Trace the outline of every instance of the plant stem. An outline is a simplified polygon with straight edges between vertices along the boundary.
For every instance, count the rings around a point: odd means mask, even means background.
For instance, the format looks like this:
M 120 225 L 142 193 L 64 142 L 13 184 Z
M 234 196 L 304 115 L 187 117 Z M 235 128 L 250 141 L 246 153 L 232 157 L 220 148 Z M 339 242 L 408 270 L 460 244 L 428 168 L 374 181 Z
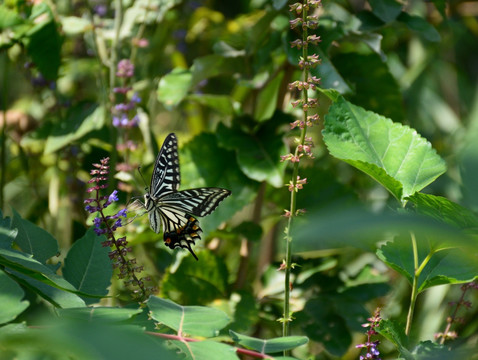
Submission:
M 435 252 L 431 251 L 419 266 L 418 252 L 417 241 L 414 233 L 410 233 L 411 238 L 413 251 L 414 263 L 414 273 L 413 277 L 411 297 L 409 311 L 407 315 L 407 319 L 405 331 L 406 336 L 410 334 L 412 320 L 413 320 L 414 309 L 415 307 L 418 294 L 418 281 L 422 271 L 430 260 L 432 256 Z
M 292 320 L 290 312 L 290 289 L 291 291 L 290 275 L 292 263 L 292 243 L 291 230 L 293 217 L 296 216 L 297 208 L 296 200 L 297 194 L 296 188 L 299 169 L 299 161 L 293 163 L 293 171 L 292 178 L 293 190 L 291 191 L 290 212 L 287 227 L 285 231 L 286 245 L 285 274 L 284 293 L 283 336 L 289 336 L 289 324 Z M 308 114 L 308 107 L 305 106 L 303 113 L 303 124 L 300 135 L 299 144 L 303 146 L 305 141 L 307 126 L 306 126 Z M 302 95 L 303 105 L 307 105 L 308 103 L 308 96 L 307 89 L 304 87 L 302 91 Z M 307 83 L 309 74 L 308 68 L 304 65 L 303 72 L 303 81 Z M 302 40 L 304 44 L 307 43 L 308 32 L 306 27 L 304 27 L 302 33 Z M 302 46 L 302 58 L 307 62 L 308 54 L 307 46 Z M 305 24 L 307 21 L 307 11 L 302 11 L 302 19 Z M 295 153 L 295 157 L 299 156 L 299 146 L 296 146 Z M 304 0 L 304 6 L 308 1 Z M 285 357 L 288 352 L 284 352 Z
M 3 50 L 4 63 L 3 70 L 2 99 L 2 110 L 3 120 L 1 125 L 0 154 L 0 167 L 1 171 L 0 178 L 0 209 L 4 209 L 4 190 L 6 178 L 6 135 L 7 109 L 7 83 L 8 67 L 9 61 L 7 52 Z

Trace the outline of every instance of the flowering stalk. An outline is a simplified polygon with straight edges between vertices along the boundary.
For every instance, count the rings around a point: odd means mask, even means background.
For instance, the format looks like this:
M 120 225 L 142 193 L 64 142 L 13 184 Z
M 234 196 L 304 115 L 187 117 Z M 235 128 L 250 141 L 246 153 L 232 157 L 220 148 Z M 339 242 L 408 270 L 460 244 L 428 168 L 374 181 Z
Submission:
M 114 232 L 119 228 L 123 226 L 122 221 L 122 217 L 126 218 L 126 209 L 120 210 L 117 214 L 111 215 L 105 215 L 104 210 L 115 201 L 118 201 L 118 191 L 114 190 L 110 195 L 100 195 L 100 190 L 106 189 L 108 185 L 105 183 L 108 179 L 109 165 L 108 166 L 109 158 L 103 158 L 99 164 L 93 164 L 94 168 L 90 173 L 93 177 L 87 182 L 90 184 L 94 183 L 97 184 L 87 189 L 87 193 L 95 193 L 94 197 L 85 200 L 85 210 L 91 213 L 97 213 L 97 217 L 93 221 L 95 227 L 94 230 L 98 236 L 105 235 L 107 240 L 102 243 L 104 247 L 108 246 L 112 248 L 109 254 L 110 259 L 113 261 L 113 267 L 119 270 L 118 278 L 124 279 L 125 284 L 136 288 L 134 292 L 140 300 L 145 300 L 149 294 L 153 293 L 155 289 L 145 286 L 144 282 L 149 281 L 149 277 L 139 278 L 135 275 L 142 271 L 144 267 L 136 265 L 136 259 L 127 259 L 127 255 L 131 250 L 125 237 L 116 239 Z
M 297 107 L 301 106 L 303 111 L 302 118 L 291 123 L 291 129 L 298 127 L 300 130 L 300 135 L 298 139 L 294 154 L 291 153 L 280 157 L 282 161 L 290 161 L 293 165 L 292 178 L 287 186 L 291 194 L 290 203 L 290 209 L 285 211 L 285 215 L 288 219 L 288 223 L 285 230 L 286 248 L 286 256 L 282 264 L 280 269 L 285 271 L 285 285 L 284 308 L 283 318 L 281 320 L 283 323 L 283 336 L 289 336 L 289 324 L 292 320 L 290 309 L 290 292 L 291 288 L 290 277 L 290 272 L 293 266 L 291 260 L 292 248 L 291 250 L 292 240 L 290 232 L 292 224 L 292 219 L 304 211 L 303 209 L 297 209 L 296 200 L 297 193 L 307 182 L 307 178 L 301 179 L 299 175 L 299 164 L 300 160 L 304 155 L 313 158 L 311 150 L 313 144 L 311 138 L 307 136 L 307 128 L 313 125 L 314 122 L 318 121 L 318 115 L 316 114 L 309 116 L 309 109 L 313 108 L 317 106 L 317 99 L 310 99 L 308 96 L 308 89 L 314 90 L 320 79 L 310 75 L 310 69 L 318 65 L 320 62 L 317 55 L 308 55 L 308 44 L 317 44 L 321 39 L 314 35 L 308 36 L 308 29 L 315 29 L 318 25 L 317 20 L 317 16 L 308 16 L 309 10 L 320 6 L 320 0 L 303 0 L 303 2 L 290 5 L 290 11 L 295 12 L 299 17 L 290 21 L 291 29 L 298 28 L 302 30 L 302 38 L 291 42 L 291 46 L 302 49 L 302 55 L 299 62 L 299 66 L 303 73 L 302 81 L 296 81 L 288 85 L 291 91 L 295 88 L 301 92 L 301 99 L 292 102 L 293 107 Z
M 469 289 L 478 289 L 478 282 L 471 282 L 461 286 L 462 293 L 460 299 L 456 302 L 450 302 L 449 305 L 451 306 L 455 305 L 455 308 L 451 316 L 447 317 L 447 325 L 444 331 L 439 333 L 435 334 L 435 339 L 440 339 L 440 344 L 444 344 L 446 340 L 451 340 L 457 338 L 458 334 L 454 331 L 450 331 L 451 327 L 453 323 L 458 323 L 463 322 L 463 318 L 457 316 L 458 310 L 463 306 L 468 309 L 472 305 L 470 301 L 465 301 L 465 295 Z
M 366 332 L 367 336 L 367 340 L 365 343 L 356 345 L 356 348 L 366 348 L 368 352 L 364 355 L 360 355 L 359 360 L 373 359 L 380 360 L 380 353 L 376 347 L 380 344 L 379 340 L 372 341 L 372 336 L 377 335 L 377 331 L 375 330 L 379 325 L 381 321 L 380 312 L 380 308 L 377 308 L 373 316 L 367 319 L 369 322 L 362 325 L 362 327 L 367 327 L 370 329 Z

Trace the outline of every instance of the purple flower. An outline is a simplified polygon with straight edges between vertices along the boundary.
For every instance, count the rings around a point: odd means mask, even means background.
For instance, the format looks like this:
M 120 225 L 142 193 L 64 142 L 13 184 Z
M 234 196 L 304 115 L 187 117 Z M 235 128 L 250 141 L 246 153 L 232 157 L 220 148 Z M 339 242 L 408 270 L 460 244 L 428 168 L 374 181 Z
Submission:
M 124 59 L 120 61 L 119 62 L 117 66 L 117 71 L 116 76 L 118 77 L 129 78 L 133 76 L 134 74 L 134 66 L 129 59 Z

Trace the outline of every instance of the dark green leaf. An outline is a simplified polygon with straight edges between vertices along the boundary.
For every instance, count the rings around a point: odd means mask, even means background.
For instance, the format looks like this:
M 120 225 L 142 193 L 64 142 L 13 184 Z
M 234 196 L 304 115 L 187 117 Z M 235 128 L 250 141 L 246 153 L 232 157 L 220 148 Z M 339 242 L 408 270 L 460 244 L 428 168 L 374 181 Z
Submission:
M 231 97 L 222 95 L 204 94 L 192 94 L 187 97 L 188 101 L 189 100 L 195 101 L 204 106 L 206 106 L 217 111 L 221 114 L 226 116 L 230 116 L 234 114 L 239 104 L 235 103 Z
M 212 134 L 202 133 L 180 148 L 180 157 L 182 184 L 182 188 L 190 188 L 207 186 L 212 187 L 222 187 L 230 190 L 233 194 L 223 201 L 215 212 L 200 221 L 201 226 L 205 234 L 212 230 L 216 229 L 222 222 L 228 220 L 238 211 L 248 204 L 256 197 L 258 185 L 257 183 L 247 178 L 238 168 L 237 162 L 234 153 L 218 146 L 218 139 Z
M 415 15 L 411 15 L 405 12 L 402 12 L 397 20 L 404 23 L 409 29 L 418 33 L 422 37 L 426 40 L 432 42 L 437 42 L 441 41 L 441 37 L 437 30 L 429 23 L 424 19 L 420 17 Z
M 110 249 L 101 245 L 102 241 L 107 240 L 104 236 L 98 237 L 91 227 L 83 237 L 75 242 L 69 251 L 65 260 L 65 265 L 62 271 L 65 278 L 81 292 L 96 295 L 106 295 L 108 292 L 108 288 L 111 283 L 111 279 L 113 272 L 111 261 L 108 256 Z M 95 303 L 99 300 L 85 297 L 84 299 L 87 304 Z
M 175 272 L 167 273 L 164 277 L 162 283 L 162 292 L 171 298 L 185 304 L 206 303 L 210 302 L 219 297 L 223 297 L 226 295 L 228 275 L 228 270 L 222 259 L 209 252 L 198 251 L 197 246 L 196 251 L 200 260 L 201 266 L 198 267 L 197 261 L 190 256 L 183 259 L 180 265 Z
M 43 263 L 50 258 L 57 255 L 59 251 L 58 242 L 48 232 L 25 219 L 22 219 L 20 215 L 13 209 L 12 229 L 18 229 L 18 234 L 14 242 L 26 253 L 33 255 L 33 258 Z
M 395 345 L 399 351 L 401 356 L 408 360 L 412 360 L 414 359 L 410 352 L 407 350 L 408 344 L 408 339 L 403 330 L 403 325 L 401 325 L 392 320 L 382 319 L 379 324 L 378 331 L 379 333 L 390 341 L 395 344 Z
M 394 0 L 369 0 L 370 5 L 372 8 L 374 14 L 383 21 L 387 23 L 395 20 L 400 13 L 403 6 L 402 4 Z
M 35 64 L 44 77 L 49 80 L 54 80 L 57 78 L 61 60 L 61 51 L 62 41 L 53 15 L 49 7 L 44 3 L 40 3 L 33 7 L 31 19 L 35 24 L 26 34 L 25 40 L 27 47 L 27 51 Z
M 211 308 L 198 306 L 181 306 L 169 300 L 161 299 L 151 295 L 147 303 L 152 318 L 162 324 L 163 324 L 176 331 L 181 331 L 181 335 L 188 335 L 210 337 L 217 336 L 218 332 L 226 326 L 230 321 L 226 314 L 219 310 Z
M 215 54 L 213 54 L 195 59 L 191 68 L 192 78 L 192 85 L 194 86 L 203 80 L 222 75 L 232 75 L 244 67 L 244 59 L 241 57 L 225 57 Z
M 23 300 L 24 292 L 21 287 L 4 272 L 0 268 L 0 304 L 3 304 L 0 308 L 0 324 L 4 324 L 13 320 L 28 307 L 29 303 L 28 301 Z
M 397 122 L 401 122 L 405 117 L 403 106 L 403 101 L 400 88 L 398 84 L 390 73 L 387 64 L 381 60 L 379 56 L 372 54 L 366 55 L 354 53 L 339 54 L 333 58 L 334 65 L 347 82 L 354 90 L 354 94 L 350 96 L 349 101 L 366 109 L 383 115 Z
M 279 125 L 274 117 L 259 128 L 260 130 L 252 134 L 244 132 L 238 125 L 229 128 L 220 123 L 217 129 L 217 132 L 221 145 L 229 149 L 235 149 L 237 153 L 238 162 L 241 169 L 248 177 L 257 181 L 266 181 L 275 187 L 280 187 L 284 185 L 284 181 L 283 176 L 286 164 L 280 161 L 280 155 L 286 154 L 287 150 L 283 141 L 276 133 L 272 127 Z
M 230 329 L 229 333 L 234 342 L 242 346 L 259 352 L 263 354 L 274 353 L 280 352 L 293 349 L 297 347 L 305 344 L 308 342 L 308 338 L 303 336 L 291 336 L 275 338 L 265 340 L 251 337 L 237 333 L 231 330 Z
M 282 80 L 284 76 L 284 72 L 281 72 L 274 77 L 275 78 L 270 79 L 266 86 L 260 91 L 256 99 L 256 103 L 255 107 L 254 118 L 258 121 L 263 121 L 271 118 L 273 115 L 277 107 L 277 103 L 280 89 L 282 85 Z

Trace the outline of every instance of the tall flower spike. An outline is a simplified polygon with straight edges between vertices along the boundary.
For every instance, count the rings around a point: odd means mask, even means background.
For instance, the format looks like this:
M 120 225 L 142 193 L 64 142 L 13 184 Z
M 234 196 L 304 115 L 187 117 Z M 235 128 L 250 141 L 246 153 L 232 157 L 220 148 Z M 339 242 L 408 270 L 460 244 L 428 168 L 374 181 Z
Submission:
M 115 231 L 123 225 L 122 221 L 127 215 L 126 209 L 122 209 L 118 213 L 111 215 L 106 215 L 105 210 L 113 203 L 119 201 L 118 192 L 116 189 L 108 195 L 101 195 L 101 190 L 107 189 L 107 184 L 109 169 L 109 158 L 104 158 L 97 164 L 93 164 L 94 168 L 90 173 L 93 177 L 87 182 L 94 185 L 86 190 L 88 194 L 93 194 L 93 197 L 85 200 L 85 210 L 92 214 L 96 213 L 98 215 L 93 219 L 94 231 L 98 236 L 105 235 L 107 239 L 101 243 L 104 246 L 112 247 L 109 256 L 113 263 L 113 268 L 119 269 L 118 277 L 121 279 L 126 279 L 125 283 L 129 284 L 133 287 L 133 291 L 141 300 L 145 300 L 151 293 L 155 292 L 156 289 L 144 286 L 144 279 L 137 278 L 136 273 L 142 272 L 142 267 L 133 265 L 136 263 L 136 259 L 127 259 L 126 256 L 131 251 L 125 236 L 116 240 Z

